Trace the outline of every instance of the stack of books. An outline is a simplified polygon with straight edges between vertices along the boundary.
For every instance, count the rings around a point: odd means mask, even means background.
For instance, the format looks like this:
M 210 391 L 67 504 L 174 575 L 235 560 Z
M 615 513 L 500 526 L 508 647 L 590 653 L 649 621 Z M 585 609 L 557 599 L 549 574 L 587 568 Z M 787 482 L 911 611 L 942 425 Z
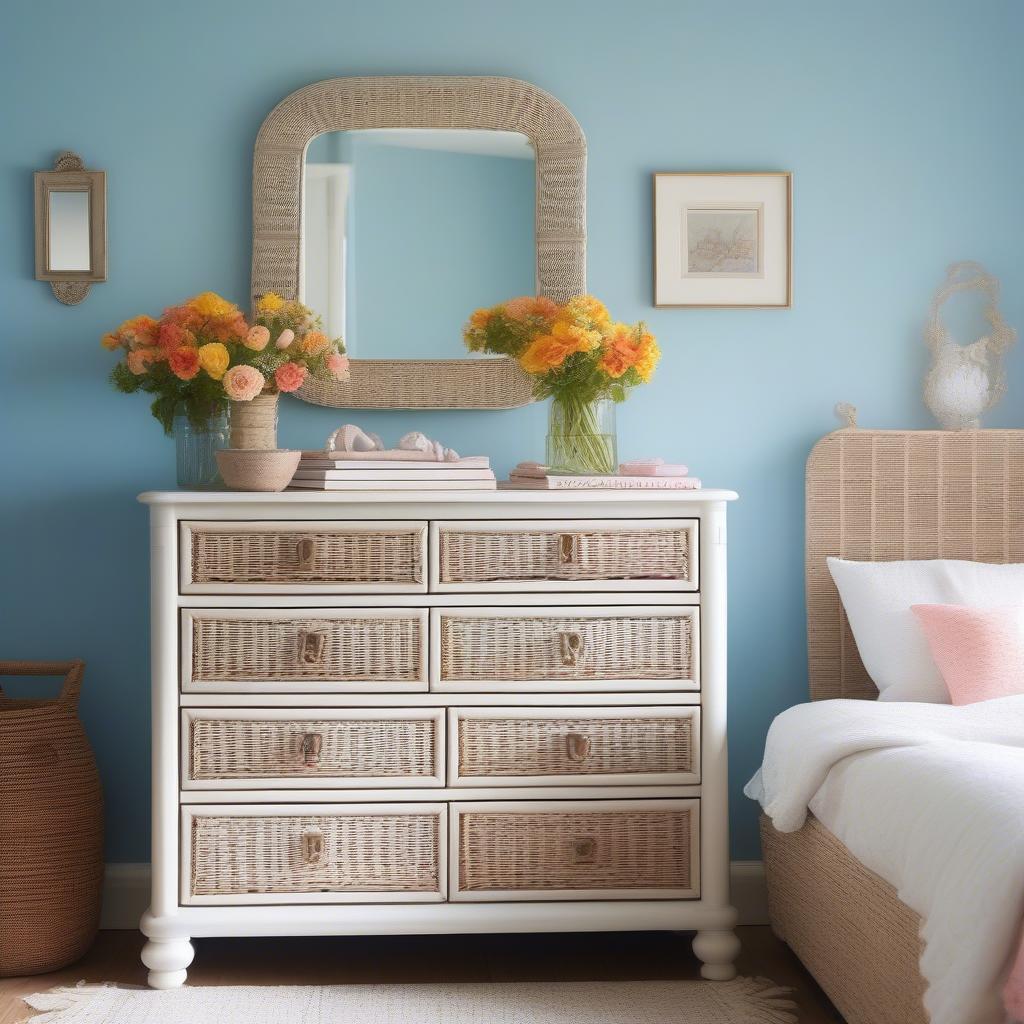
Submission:
M 412 452 L 402 452 L 402 458 L 381 458 L 382 452 L 342 452 L 304 451 L 297 470 L 289 486 L 293 488 L 324 490 L 452 490 L 475 491 L 496 489 L 496 479 L 486 456 L 467 457 L 449 462 L 440 462 Z
M 660 459 L 647 459 L 621 464 L 618 473 L 601 475 L 582 475 L 553 472 L 543 465 L 531 462 L 520 463 L 510 472 L 509 479 L 500 483 L 501 489 L 546 489 L 550 490 L 599 489 L 690 490 L 701 488 L 701 480 L 688 475 L 688 468 L 683 465 L 666 463 Z

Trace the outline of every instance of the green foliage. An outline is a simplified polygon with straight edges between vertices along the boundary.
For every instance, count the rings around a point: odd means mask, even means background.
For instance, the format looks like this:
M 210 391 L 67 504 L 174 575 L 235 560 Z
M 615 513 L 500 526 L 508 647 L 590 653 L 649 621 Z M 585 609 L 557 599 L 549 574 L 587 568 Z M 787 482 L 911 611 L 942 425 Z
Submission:
M 168 435 L 172 434 L 174 417 L 179 412 L 184 413 L 194 427 L 201 429 L 215 416 L 226 410 L 228 402 L 221 384 L 202 372 L 189 381 L 182 381 L 173 374 L 165 363 L 154 364 L 145 374 L 135 376 L 124 362 L 120 362 L 111 369 L 110 379 L 114 387 L 121 393 L 129 394 L 141 391 L 156 396 L 150 407 L 152 413 Z

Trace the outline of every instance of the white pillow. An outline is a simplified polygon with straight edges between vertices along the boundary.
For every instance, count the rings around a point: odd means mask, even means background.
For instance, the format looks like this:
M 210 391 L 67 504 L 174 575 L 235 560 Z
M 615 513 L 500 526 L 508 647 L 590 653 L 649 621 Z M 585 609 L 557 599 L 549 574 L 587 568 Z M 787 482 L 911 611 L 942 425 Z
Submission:
M 1024 603 L 1024 564 L 994 564 L 956 560 L 861 562 L 828 557 L 828 567 L 838 589 L 864 666 L 879 690 L 879 700 L 950 703 L 949 692 L 932 657 L 924 633 L 911 610 L 913 604 L 952 604 L 979 607 L 993 607 Z

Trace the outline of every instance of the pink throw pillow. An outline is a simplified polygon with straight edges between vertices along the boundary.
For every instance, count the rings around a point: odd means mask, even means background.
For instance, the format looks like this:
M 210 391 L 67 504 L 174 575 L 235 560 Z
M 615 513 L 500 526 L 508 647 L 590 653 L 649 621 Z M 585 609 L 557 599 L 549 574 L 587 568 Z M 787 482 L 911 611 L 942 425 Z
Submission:
M 953 705 L 961 705 L 1024 693 L 1024 606 L 984 608 L 947 604 L 918 604 L 911 607 L 922 627 L 935 662 L 949 690 Z

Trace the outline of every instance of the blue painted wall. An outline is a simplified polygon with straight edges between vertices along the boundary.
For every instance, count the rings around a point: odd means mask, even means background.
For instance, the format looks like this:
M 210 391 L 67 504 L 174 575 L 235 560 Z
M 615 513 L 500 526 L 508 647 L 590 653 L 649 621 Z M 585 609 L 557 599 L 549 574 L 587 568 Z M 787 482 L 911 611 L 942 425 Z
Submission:
M 708 482 L 740 490 L 731 525 L 731 737 L 735 855 L 756 857 L 755 817 L 738 789 L 755 766 L 770 717 L 806 694 L 802 575 L 802 473 L 807 449 L 834 423 L 830 409 L 839 398 L 857 403 L 864 425 L 924 427 L 930 423 L 918 393 L 926 358 L 919 331 L 932 292 L 953 259 L 979 258 L 1003 279 L 1007 319 L 1024 325 L 1021 44 L 1024 6 L 1014 0 L 863 0 L 857 4 L 804 0 L 635 0 L 631 4 L 526 0 L 504 5 L 465 0 L 274 3 L 258 0 L 142 5 L 130 0 L 46 4 L 17 0 L 5 4 L 0 46 L 3 145 L 0 156 L 0 653 L 11 658 L 83 657 L 89 662 L 82 711 L 106 779 L 111 861 L 148 857 L 147 524 L 136 493 L 174 484 L 172 447 L 147 414 L 144 399 L 118 396 L 105 383 L 110 360 L 96 340 L 110 325 L 209 288 L 244 301 L 249 278 L 251 154 L 259 122 L 277 101 L 305 83 L 337 75 L 404 73 L 500 74 L 531 80 L 563 100 L 580 120 L 589 142 L 589 284 L 622 319 L 647 318 L 666 352 L 656 381 L 619 411 L 622 455 L 664 454 L 685 460 Z M 652 310 L 650 173 L 670 169 L 792 169 L 795 173 L 795 306 L 791 311 Z M 79 307 L 63 308 L 33 275 L 31 173 L 67 146 L 109 173 L 110 278 Z M 493 455 L 498 471 L 542 451 L 545 409 L 533 407 L 509 413 L 364 414 L 359 421 L 390 439 L 413 427 Z M 282 410 L 283 444 L 316 445 L 346 414 L 287 402 Z M 1024 409 L 1024 346 L 1010 353 L 1010 393 L 992 424 L 1020 426 Z

